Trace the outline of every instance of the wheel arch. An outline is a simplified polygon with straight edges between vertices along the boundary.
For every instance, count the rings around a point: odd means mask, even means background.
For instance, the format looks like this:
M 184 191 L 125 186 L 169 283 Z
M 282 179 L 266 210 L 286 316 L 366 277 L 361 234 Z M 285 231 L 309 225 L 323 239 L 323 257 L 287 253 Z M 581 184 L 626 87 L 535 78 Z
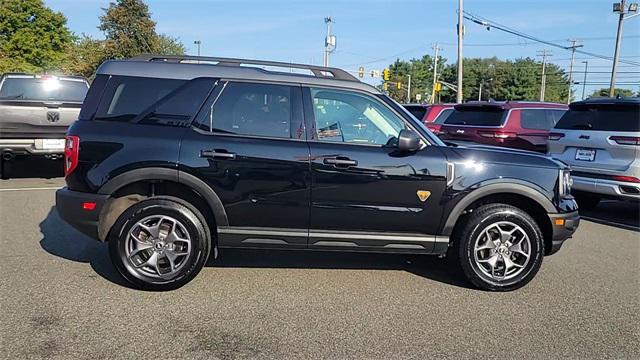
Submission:
M 180 172 L 176 169 L 162 168 L 141 168 L 126 172 L 115 177 L 107 182 L 98 190 L 99 194 L 111 195 L 110 199 L 103 209 L 100 215 L 100 223 L 98 227 L 98 235 L 101 241 L 105 241 L 111 228 L 119 216 L 130 206 L 154 194 L 157 186 L 161 195 L 170 195 L 178 197 L 190 202 L 203 213 L 212 232 L 216 232 L 217 226 L 228 226 L 228 218 L 222 202 L 216 192 L 202 180 L 188 173 Z

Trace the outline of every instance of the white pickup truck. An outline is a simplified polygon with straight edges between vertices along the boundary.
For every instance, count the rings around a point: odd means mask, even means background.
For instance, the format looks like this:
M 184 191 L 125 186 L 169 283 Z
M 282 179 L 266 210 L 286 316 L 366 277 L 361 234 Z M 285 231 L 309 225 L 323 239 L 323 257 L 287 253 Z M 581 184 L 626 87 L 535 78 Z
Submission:
M 89 86 L 88 82 L 83 77 L 67 76 L 61 76 L 9 73 L 3 75 L 0 79 L 0 150 L 3 161 L 9 161 L 17 155 L 35 155 L 44 156 L 51 159 L 57 159 L 63 156 L 66 130 L 77 118 Z

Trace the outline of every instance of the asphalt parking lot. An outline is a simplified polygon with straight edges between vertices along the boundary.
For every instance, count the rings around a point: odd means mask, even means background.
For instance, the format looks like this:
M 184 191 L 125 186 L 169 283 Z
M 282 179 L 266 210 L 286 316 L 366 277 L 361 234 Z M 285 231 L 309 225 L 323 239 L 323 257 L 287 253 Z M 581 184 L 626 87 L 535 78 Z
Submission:
M 546 258 L 538 277 L 523 289 L 509 293 L 490 293 L 472 289 L 461 277 L 448 271 L 447 261 L 429 257 L 325 253 L 229 251 L 210 263 L 193 282 L 178 290 L 165 293 L 142 292 L 128 288 L 111 267 L 106 246 L 85 237 L 61 222 L 54 208 L 54 191 L 64 183 L 61 178 L 32 178 L 29 174 L 0 182 L 0 273 L 0 353 L 3 358 L 131 358 L 135 356 L 169 358 L 477 358 L 636 358 L 640 357 L 640 210 L 636 205 L 606 201 L 588 215 L 576 234 L 557 255 Z

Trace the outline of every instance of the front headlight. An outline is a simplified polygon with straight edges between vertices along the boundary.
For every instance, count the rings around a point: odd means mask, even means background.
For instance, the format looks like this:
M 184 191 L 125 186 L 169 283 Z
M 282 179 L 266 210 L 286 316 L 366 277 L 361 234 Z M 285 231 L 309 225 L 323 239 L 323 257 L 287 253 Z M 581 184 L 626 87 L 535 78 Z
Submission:
M 573 180 L 570 174 L 570 170 L 560 170 L 559 177 L 559 193 L 560 197 L 569 197 L 571 194 L 571 189 L 573 182 Z

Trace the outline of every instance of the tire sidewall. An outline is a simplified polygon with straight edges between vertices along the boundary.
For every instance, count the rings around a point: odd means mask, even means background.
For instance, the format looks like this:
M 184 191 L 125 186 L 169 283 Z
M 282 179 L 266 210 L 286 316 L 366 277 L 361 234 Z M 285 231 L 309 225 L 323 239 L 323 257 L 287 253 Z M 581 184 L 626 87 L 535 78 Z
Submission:
M 536 275 L 541 266 L 544 253 L 543 237 L 539 228 L 533 219 L 514 208 L 505 208 L 494 212 L 479 213 L 477 217 L 472 218 L 463 234 L 463 246 L 460 247 L 460 257 L 462 268 L 469 279 L 477 286 L 484 289 L 509 291 L 516 289 L 525 285 Z M 502 221 L 509 221 L 521 227 L 526 233 L 529 238 L 531 247 L 531 253 L 529 261 L 522 272 L 513 278 L 503 281 L 493 279 L 482 272 L 474 259 L 474 246 L 475 240 L 485 228 L 491 224 L 496 223 Z
M 125 279 L 137 287 L 148 290 L 171 290 L 182 286 L 195 277 L 204 265 L 208 257 L 210 246 L 210 242 L 206 226 L 197 210 L 188 208 L 185 204 L 166 199 L 149 199 L 136 204 L 125 211 L 117 220 L 110 233 L 109 246 L 111 259 L 116 268 Z M 136 223 L 144 218 L 153 215 L 166 215 L 174 218 L 183 224 L 191 239 L 191 252 L 183 267 L 172 277 L 165 279 L 161 279 L 145 276 L 134 271 L 126 255 L 125 249 L 127 236 L 130 230 Z

